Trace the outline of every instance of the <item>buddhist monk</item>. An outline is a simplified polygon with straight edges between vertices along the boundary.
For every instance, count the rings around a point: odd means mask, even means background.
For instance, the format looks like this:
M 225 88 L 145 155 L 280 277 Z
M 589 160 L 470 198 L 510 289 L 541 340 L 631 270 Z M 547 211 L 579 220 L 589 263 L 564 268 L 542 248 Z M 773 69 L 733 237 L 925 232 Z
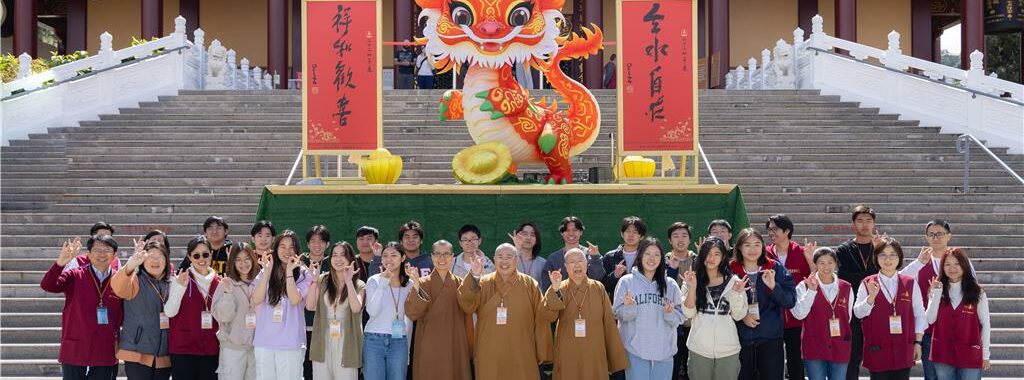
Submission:
M 615 372 L 625 369 L 628 365 L 628 359 L 617 329 L 617 324 L 613 316 L 610 301 L 602 283 L 587 277 L 587 258 L 583 251 L 576 247 L 565 252 L 565 263 L 569 276 L 568 280 L 563 281 L 561 272 L 556 270 L 548 273 L 551 283 L 544 300 L 544 307 L 550 311 L 558 313 L 554 350 L 554 380 L 589 379 L 602 379 L 607 377 L 610 372 Z
M 407 316 L 418 323 L 414 341 L 413 379 L 432 379 L 471 380 L 469 342 L 466 329 L 466 315 L 459 307 L 457 291 L 464 280 L 450 273 L 454 260 L 452 244 L 444 239 L 433 243 L 431 255 L 435 270 L 427 277 L 421 279 L 417 268 L 409 266 L 407 272 L 413 284 L 414 292 L 406 300 L 405 308 Z
M 477 380 L 535 380 L 539 378 L 538 364 L 552 360 L 552 340 L 549 324 L 555 320 L 558 314 L 543 307 L 541 295 L 537 282 L 531 277 L 517 271 L 518 250 L 512 244 L 504 243 L 496 248 L 494 258 L 496 272 L 482 276 L 483 260 L 479 257 L 472 262 L 470 275 L 464 279 L 458 290 L 459 305 L 467 313 L 476 313 L 478 318 L 476 340 L 474 350 L 475 376 Z

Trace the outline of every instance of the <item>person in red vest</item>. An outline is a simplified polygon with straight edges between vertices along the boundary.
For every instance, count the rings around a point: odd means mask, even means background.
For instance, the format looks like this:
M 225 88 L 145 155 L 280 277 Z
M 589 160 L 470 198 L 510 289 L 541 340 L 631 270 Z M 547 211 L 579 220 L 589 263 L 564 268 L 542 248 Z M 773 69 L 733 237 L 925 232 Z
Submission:
M 186 250 L 187 258 L 192 264 L 189 268 L 180 270 L 171 284 L 170 295 L 164 307 L 164 312 L 170 319 L 170 328 L 168 340 L 171 357 L 172 378 L 179 379 L 213 380 L 217 378 L 216 372 L 219 362 L 219 342 L 216 336 L 218 325 L 212 314 L 212 298 L 219 283 L 216 271 L 211 267 L 213 248 L 205 236 L 197 236 L 188 243 Z
M 87 241 L 89 264 L 64 272 L 63 268 L 74 259 L 81 248 L 81 239 L 68 240 L 64 243 L 59 256 L 41 280 L 40 287 L 48 293 L 65 293 L 65 303 L 62 314 L 61 342 L 58 360 L 61 364 L 63 379 L 114 379 L 118 371 L 118 361 L 115 356 L 115 348 L 123 318 L 122 300 L 116 296 L 110 286 L 110 281 L 115 270 L 110 267 L 118 248 L 117 242 L 109 235 L 95 235 Z
M 952 237 L 951 227 L 945 220 L 935 219 L 927 223 L 925 231 L 925 238 L 928 246 L 922 248 L 917 260 L 910 263 L 900 273 L 914 278 L 924 297 L 924 307 L 928 309 L 930 300 L 927 296 L 931 281 L 937 278 L 940 271 L 939 262 L 953 249 L 947 246 Z M 922 362 L 925 380 L 934 380 L 938 378 L 933 365 L 929 359 L 932 336 L 932 327 L 930 326 L 925 330 L 922 342 Z M 971 267 L 971 273 L 975 269 Z
M 816 247 L 816 243 L 809 243 L 805 238 L 806 249 L 793 240 L 794 225 L 790 218 L 784 214 L 777 214 L 769 217 L 765 224 L 768 235 L 770 241 L 765 249 L 768 257 L 781 263 L 793 279 L 794 283 L 799 283 L 809 276 L 813 262 L 811 255 Z M 783 337 L 785 353 L 786 371 L 790 380 L 804 379 L 804 367 L 801 358 L 801 320 L 794 317 L 790 310 L 784 310 L 783 315 Z
M 801 340 L 801 355 L 809 380 L 845 380 L 852 347 L 850 322 L 855 300 L 851 284 L 838 278 L 836 271 L 838 264 L 838 256 L 832 248 L 822 247 L 813 251 L 813 261 L 816 271 L 796 286 L 797 302 L 791 312 L 793 317 L 802 321 Z
M 855 316 L 861 319 L 864 340 L 863 345 L 863 366 L 871 372 L 871 380 L 909 379 L 911 369 L 921 357 L 921 341 L 927 322 L 925 318 L 922 296 L 912 277 L 897 273 L 904 256 L 900 244 L 894 239 L 885 237 L 874 250 L 870 258 L 871 264 L 879 269 L 879 273 L 867 277 L 858 291 L 857 300 L 854 309 Z
M 980 379 L 982 370 L 990 368 L 990 318 L 988 300 L 974 275 L 970 261 L 962 249 L 957 248 L 952 250 L 941 259 L 942 271 L 937 279 L 931 280 L 930 302 L 926 313 L 928 322 L 933 327 L 930 359 L 934 364 L 938 380 L 967 380 Z

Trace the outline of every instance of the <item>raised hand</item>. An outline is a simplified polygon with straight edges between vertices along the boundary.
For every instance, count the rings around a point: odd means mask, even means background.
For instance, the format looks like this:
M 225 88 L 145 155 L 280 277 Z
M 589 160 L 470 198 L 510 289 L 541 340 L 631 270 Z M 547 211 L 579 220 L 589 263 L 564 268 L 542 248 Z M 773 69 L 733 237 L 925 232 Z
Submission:
M 175 280 L 177 284 L 184 287 L 188 282 L 189 278 L 187 270 L 181 269 L 179 269 L 176 274 L 175 276 Z
M 943 287 L 942 282 L 937 278 L 939 277 L 934 277 L 936 278 L 932 278 L 929 282 L 930 286 L 931 289 L 936 290 L 941 290 Z
M 74 239 L 70 239 L 66 240 L 62 247 L 60 254 L 56 261 L 57 265 L 62 267 L 67 265 L 78 253 L 81 249 L 82 246 L 80 238 L 76 237 Z
M 588 241 L 586 241 L 586 242 L 588 246 L 587 250 L 590 256 L 597 256 L 601 255 L 601 253 L 598 246 L 595 245 Z
M 623 260 L 616 264 L 614 271 L 614 275 L 616 278 L 620 278 L 625 274 L 626 270 L 625 261 Z
M 342 277 L 342 282 L 343 280 L 346 284 L 349 282 L 359 273 L 359 269 L 355 267 L 355 262 L 353 261 L 343 268 L 341 273 Z
M 876 248 L 882 245 L 884 239 L 888 239 L 888 235 L 887 233 L 883 234 L 879 234 L 878 230 L 876 229 L 873 234 L 872 237 L 872 244 L 873 248 Z
M 866 284 L 868 296 L 868 300 L 872 302 L 878 294 L 880 290 L 880 287 L 876 280 L 869 280 Z
M 311 261 L 309 270 L 314 277 L 314 278 L 318 278 L 320 273 L 321 262 L 317 261 Z
M 129 259 L 125 265 L 125 270 L 133 271 L 151 256 L 149 252 L 143 249 L 138 243 L 140 243 L 139 241 L 135 241 L 135 250 L 133 254 Z M 142 242 L 144 247 L 145 242 Z
M 376 257 L 380 257 L 382 253 L 383 249 L 383 247 L 379 242 L 375 242 L 373 245 L 372 249 L 373 251 L 373 255 Z
M 819 282 L 816 273 L 812 273 L 805 281 L 805 284 L 808 290 L 812 291 L 816 291 L 818 288 Z
M 260 260 L 260 265 L 269 272 L 273 269 L 274 261 L 272 255 L 268 255 L 263 257 Z
M 478 256 L 471 259 L 471 267 L 470 265 L 471 274 L 475 277 L 479 277 L 482 275 L 484 263 L 483 265 L 483 256 Z
M 691 292 L 696 291 L 696 276 L 694 271 L 689 270 L 683 273 L 683 277 L 684 281 L 687 285 Z
M 145 250 L 144 249 L 145 245 L 147 244 L 145 240 L 138 240 L 133 238 L 134 253 L 138 253 Z
M 745 293 L 746 289 L 746 284 L 748 283 L 749 279 L 745 274 L 741 280 L 742 281 L 738 281 L 734 282 L 732 289 L 734 292 L 742 294 Z
M 380 273 L 380 274 L 382 278 L 390 280 L 394 274 L 393 275 L 392 268 L 393 264 L 382 264 L 382 269 Z
M 927 264 L 930 262 L 932 255 L 933 251 L 930 246 L 929 248 L 928 246 L 922 248 L 918 256 L 917 260 L 922 264 Z
M 419 269 L 415 267 L 408 263 L 405 263 L 405 265 L 404 270 L 407 275 L 412 281 L 417 282 L 420 280 L 420 276 Z
M 816 241 L 811 241 L 805 238 L 803 248 L 806 261 L 813 267 L 813 255 L 818 246 Z
M 563 278 L 561 271 L 556 269 L 548 273 L 551 283 L 551 287 L 556 291 L 558 291 Z
M 666 299 L 664 302 L 663 311 L 666 313 L 672 313 L 674 309 L 675 305 L 671 302 Z
M 635 300 L 633 295 L 630 290 L 627 290 L 625 294 L 624 293 L 623 304 L 626 305 L 635 305 Z
M 294 256 L 289 259 L 289 260 L 285 269 L 289 272 L 301 266 L 302 264 L 298 257 Z
M 770 289 L 774 289 L 776 282 L 776 273 L 773 269 L 769 269 L 762 272 L 762 278 L 766 286 Z
M 224 294 L 231 294 L 231 292 L 234 286 L 233 281 L 230 277 L 225 276 L 220 279 L 220 282 L 219 287 L 223 288 L 224 290 Z
M 748 314 L 742 320 L 743 323 L 747 326 L 751 328 L 756 328 L 760 323 L 758 318 Z

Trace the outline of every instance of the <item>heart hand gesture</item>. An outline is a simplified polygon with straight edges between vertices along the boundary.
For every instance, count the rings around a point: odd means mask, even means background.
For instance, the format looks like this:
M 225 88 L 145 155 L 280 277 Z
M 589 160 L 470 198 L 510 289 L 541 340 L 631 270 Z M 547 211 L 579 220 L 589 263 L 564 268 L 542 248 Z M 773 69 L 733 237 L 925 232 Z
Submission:
M 749 280 L 749 279 L 745 274 L 741 280 L 742 281 L 735 281 L 733 285 L 732 290 L 737 293 L 744 294 L 746 290 L 746 286 Z

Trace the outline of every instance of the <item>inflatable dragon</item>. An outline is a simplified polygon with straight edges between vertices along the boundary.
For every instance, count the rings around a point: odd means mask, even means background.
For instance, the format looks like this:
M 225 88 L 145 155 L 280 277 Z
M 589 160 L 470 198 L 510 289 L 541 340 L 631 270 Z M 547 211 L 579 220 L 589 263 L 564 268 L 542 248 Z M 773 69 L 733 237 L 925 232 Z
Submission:
M 586 87 L 566 76 L 559 68 L 559 62 L 596 54 L 602 47 L 603 32 L 594 25 L 570 37 L 560 36 L 560 28 L 566 21 L 561 12 L 564 0 L 415 0 L 422 9 L 419 20 L 425 20 L 423 37 L 418 39 L 440 73 L 468 63 L 463 90 L 450 90 L 444 93 L 439 103 L 440 121 L 464 119 L 476 145 L 460 152 L 453 163 L 456 177 L 467 183 L 493 183 L 504 177 L 484 175 L 494 169 L 514 173 L 518 164 L 543 163 L 549 172 L 544 181 L 551 184 L 572 183 L 571 157 L 582 153 L 592 145 L 600 127 L 600 112 L 596 100 Z M 569 107 L 559 111 L 557 100 L 548 105 L 546 99 L 536 100 L 516 81 L 513 65 L 528 65 L 544 72 L 552 87 Z M 466 157 L 473 161 L 460 166 L 460 160 Z

